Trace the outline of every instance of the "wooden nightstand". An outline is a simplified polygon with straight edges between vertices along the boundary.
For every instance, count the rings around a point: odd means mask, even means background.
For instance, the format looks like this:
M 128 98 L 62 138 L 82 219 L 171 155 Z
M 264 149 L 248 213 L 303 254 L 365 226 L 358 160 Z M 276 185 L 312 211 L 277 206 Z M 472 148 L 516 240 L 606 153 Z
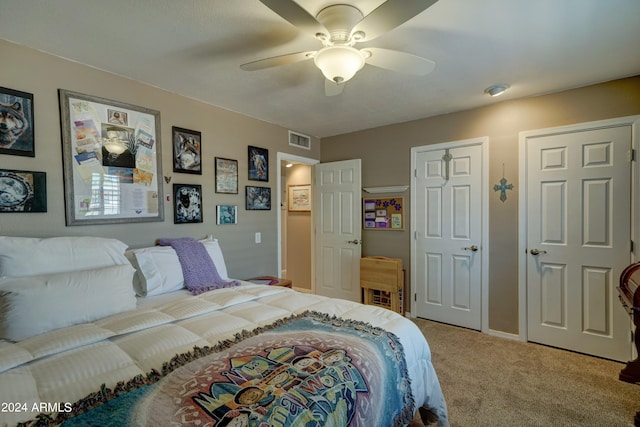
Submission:
M 288 279 L 275 277 L 276 276 L 260 276 L 256 277 L 246 280 L 253 283 L 274 286 L 280 286 L 290 288 L 292 288 L 292 281 Z

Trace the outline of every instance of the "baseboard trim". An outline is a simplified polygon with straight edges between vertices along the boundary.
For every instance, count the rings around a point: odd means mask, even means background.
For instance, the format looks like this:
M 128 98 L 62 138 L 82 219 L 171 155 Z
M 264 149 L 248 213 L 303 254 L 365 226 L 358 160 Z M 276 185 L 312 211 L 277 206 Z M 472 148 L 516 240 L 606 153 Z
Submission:
M 517 341 L 522 341 L 521 336 L 517 334 L 514 334 L 496 330 L 490 329 L 485 332 L 488 335 L 512 340 Z

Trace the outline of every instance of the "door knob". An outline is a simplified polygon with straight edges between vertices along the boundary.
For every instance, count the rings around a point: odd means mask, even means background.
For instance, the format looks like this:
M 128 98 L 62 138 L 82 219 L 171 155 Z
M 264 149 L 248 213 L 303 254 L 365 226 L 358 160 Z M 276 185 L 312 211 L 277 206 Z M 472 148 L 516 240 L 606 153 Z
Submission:
M 461 249 L 468 251 L 476 252 L 478 250 L 478 246 L 476 245 L 472 245 L 469 247 L 464 247 Z
M 358 245 L 356 244 L 361 244 L 362 242 L 362 240 L 359 240 L 356 239 L 352 240 L 346 242 L 352 244 Z
M 535 249 L 531 249 L 530 252 L 533 255 L 545 254 L 548 252 L 545 250 L 540 250 L 533 248 Z

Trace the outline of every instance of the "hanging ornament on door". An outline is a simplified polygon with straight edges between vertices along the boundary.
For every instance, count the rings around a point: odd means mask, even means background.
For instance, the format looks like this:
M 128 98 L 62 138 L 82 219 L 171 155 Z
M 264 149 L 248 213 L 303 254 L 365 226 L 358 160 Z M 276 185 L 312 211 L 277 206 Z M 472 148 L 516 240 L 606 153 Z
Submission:
M 445 163 L 445 176 L 443 177 L 445 181 L 449 181 L 449 170 L 450 162 L 453 158 L 454 157 L 450 154 L 449 149 L 445 149 L 445 153 L 442 157 L 442 159 Z
M 495 184 L 493 188 L 495 192 L 500 191 L 500 200 L 504 203 L 507 199 L 507 195 L 506 191 L 509 190 L 513 190 L 513 184 L 508 184 L 508 183 L 507 179 L 503 176 L 505 175 L 504 170 L 505 170 L 504 163 L 503 164 L 503 175 L 501 179 L 499 184 Z

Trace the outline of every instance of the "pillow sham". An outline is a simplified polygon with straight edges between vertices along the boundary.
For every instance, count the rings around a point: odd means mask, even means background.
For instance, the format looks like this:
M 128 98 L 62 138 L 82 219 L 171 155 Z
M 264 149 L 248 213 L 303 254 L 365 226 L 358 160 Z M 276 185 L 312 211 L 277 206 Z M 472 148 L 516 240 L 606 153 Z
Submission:
M 0 277 L 0 338 L 18 341 L 52 330 L 87 322 L 135 308 L 136 301 L 132 286 L 133 266 L 126 264 L 78 271 L 19 277 Z
M 133 286 L 137 295 L 142 297 L 158 295 L 178 290 L 184 288 L 184 279 L 180 262 L 174 249 L 169 246 L 156 246 L 144 248 L 129 250 L 125 254 L 136 270 L 133 281 Z M 226 281 L 229 280 L 228 274 L 223 255 L 217 239 L 200 240 L 204 245 L 215 266 L 220 278 Z
M 116 265 L 129 264 L 124 255 L 127 245 L 116 239 L 84 236 L 41 238 L 0 236 L 0 276 L 12 276 L 16 277 L 84 270 Z

